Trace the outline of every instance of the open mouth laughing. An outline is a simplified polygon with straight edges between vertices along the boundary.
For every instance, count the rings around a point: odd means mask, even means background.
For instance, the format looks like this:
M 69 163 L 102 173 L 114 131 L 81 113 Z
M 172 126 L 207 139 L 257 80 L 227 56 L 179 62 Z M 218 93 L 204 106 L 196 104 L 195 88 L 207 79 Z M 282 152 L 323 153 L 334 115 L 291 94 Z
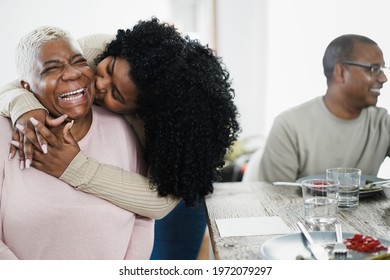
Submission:
M 376 96 L 380 96 L 380 92 L 381 88 L 372 88 L 371 87 L 370 92 Z
M 84 88 L 80 88 L 80 89 L 64 93 L 59 96 L 62 100 L 67 101 L 73 101 L 79 99 L 83 97 L 85 93 L 85 89 Z

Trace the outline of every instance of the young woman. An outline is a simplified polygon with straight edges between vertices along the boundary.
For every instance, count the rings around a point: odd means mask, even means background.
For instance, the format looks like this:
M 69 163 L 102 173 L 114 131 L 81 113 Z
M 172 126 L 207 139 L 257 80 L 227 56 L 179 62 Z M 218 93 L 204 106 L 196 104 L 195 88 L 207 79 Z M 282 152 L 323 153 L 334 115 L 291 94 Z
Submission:
M 234 93 L 229 80 L 229 75 L 220 60 L 211 49 L 181 34 L 171 25 L 161 23 L 155 18 L 147 21 L 140 21 L 132 30 L 119 30 L 115 39 L 108 44 L 103 53 L 98 56 L 95 76 L 96 102 L 114 112 L 127 115 L 144 147 L 145 158 L 148 164 L 150 184 L 163 197 L 182 199 L 182 210 L 191 213 L 197 210 L 202 219 L 199 236 L 203 237 L 205 222 L 201 200 L 214 189 L 212 183 L 218 180 L 219 170 L 224 164 L 223 157 L 238 135 L 237 109 L 233 101 Z M 64 141 L 56 141 L 56 149 L 52 149 L 50 145 L 46 154 L 36 152 L 25 155 L 27 159 L 32 159 L 31 166 L 58 177 L 71 185 L 91 193 L 100 195 L 105 192 L 103 181 L 116 180 L 113 203 L 126 198 L 126 190 L 133 188 L 130 180 L 119 180 L 111 178 L 122 178 L 124 172 L 116 168 L 99 165 L 96 169 L 91 167 L 91 160 L 83 156 L 76 143 L 67 136 Z M 174 219 L 177 229 L 193 226 L 197 223 L 184 215 L 185 219 Z M 37 116 L 41 122 L 45 119 L 34 111 L 19 119 L 22 125 L 30 116 Z M 83 180 L 79 171 L 90 170 L 92 175 Z M 177 245 L 182 238 L 172 234 Z M 159 225 L 156 225 L 156 238 L 160 236 Z M 84 46 L 90 43 L 86 38 L 80 45 Z M 106 174 L 99 172 L 100 168 L 105 168 Z M 42 139 L 38 146 L 45 144 Z M 42 134 L 48 134 L 41 128 Z M 68 149 L 61 149 L 61 144 Z M 100 37 L 93 37 L 96 41 Z M 40 108 L 36 106 L 29 109 Z

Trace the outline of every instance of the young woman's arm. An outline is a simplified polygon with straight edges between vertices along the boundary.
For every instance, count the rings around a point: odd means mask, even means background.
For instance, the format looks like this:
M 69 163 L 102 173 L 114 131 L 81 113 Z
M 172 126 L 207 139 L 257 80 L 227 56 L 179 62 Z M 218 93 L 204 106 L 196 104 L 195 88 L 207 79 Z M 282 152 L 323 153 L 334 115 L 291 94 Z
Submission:
M 42 109 L 48 111 L 40 103 L 35 97 L 35 96 L 28 91 L 22 88 L 19 82 L 15 80 L 15 81 L 8 84 L 4 86 L 0 87 L 0 115 L 6 117 L 10 117 L 13 124 L 24 114 L 30 111 L 37 109 Z
M 132 173 L 111 165 L 101 164 L 97 160 L 87 158 L 81 151 L 74 159 L 59 179 L 65 182 L 79 190 L 96 196 L 109 201 L 114 204 L 120 207 L 143 216 L 149 217 L 155 219 L 161 219 L 166 215 L 178 204 L 179 200 L 169 197 L 164 198 L 159 196 L 156 190 L 152 189 L 147 178 L 137 173 Z

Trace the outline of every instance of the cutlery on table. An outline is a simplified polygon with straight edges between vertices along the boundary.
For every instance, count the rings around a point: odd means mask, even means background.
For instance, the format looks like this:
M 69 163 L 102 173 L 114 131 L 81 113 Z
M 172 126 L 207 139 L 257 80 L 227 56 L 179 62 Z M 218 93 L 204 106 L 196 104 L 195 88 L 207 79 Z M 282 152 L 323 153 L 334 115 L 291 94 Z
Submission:
M 335 226 L 336 238 L 336 242 L 333 250 L 334 256 L 336 260 L 345 260 L 347 257 L 348 250 L 346 246 L 343 242 L 342 231 L 341 225 L 340 223 L 336 223 Z
M 303 184 L 296 182 L 273 182 L 272 184 L 276 186 L 300 186 Z
M 390 186 L 390 180 L 386 180 L 384 181 L 380 181 L 372 182 L 360 187 L 360 191 L 361 189 L 362 191 L 372 189 L 385 187 L 384 184 L 389 184 Z M 299 182 L 289 182 L 275 181 L 277 182 L 272 182 L 273 185 L 278 186 L 300 186 L 303 184 Z
M 383 181 L 377 181 L 370 183 L 369 183 L 359 189 L 362 190 L 363 190 L 372 188 L 376 186 L 379 188 L 383 187 L 381 185 L 390 183 L 390 180 L 385 180 Z
M 307 247 L 311 252 L 315 259 L 320 260 L 328 260 L 329 258 L 328 254 L 326 250 L 322 245 L 318 244 L 316 244 L 309 233 L 301 222 L 297 222 L 297 224 L 300 230 L 306 239 L 308 243 L 308 245 Z

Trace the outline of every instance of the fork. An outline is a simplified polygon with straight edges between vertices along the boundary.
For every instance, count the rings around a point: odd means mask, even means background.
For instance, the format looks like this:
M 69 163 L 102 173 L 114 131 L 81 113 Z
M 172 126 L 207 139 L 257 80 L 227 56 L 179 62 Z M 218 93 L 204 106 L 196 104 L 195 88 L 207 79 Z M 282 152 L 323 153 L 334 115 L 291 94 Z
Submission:
M 377 184 L 380 189 L 381 185 L 390 183 L 390 180 L 383 180 L 381 181 L 377 181 L 369 183 L 362 187 L 361 186 L 361 190 L 367 190 L 365 189 L 375 188 L 375 187 Z
M 345 244 L 343 243 L 342 232 L 341 224 L 340 223 L 336 223 L 335 226 L 336 238 L 336 242 L 333 250 L 334 256 L 336 260 L 344 260 L 347 258 L 347 254 L 348 250 Z

